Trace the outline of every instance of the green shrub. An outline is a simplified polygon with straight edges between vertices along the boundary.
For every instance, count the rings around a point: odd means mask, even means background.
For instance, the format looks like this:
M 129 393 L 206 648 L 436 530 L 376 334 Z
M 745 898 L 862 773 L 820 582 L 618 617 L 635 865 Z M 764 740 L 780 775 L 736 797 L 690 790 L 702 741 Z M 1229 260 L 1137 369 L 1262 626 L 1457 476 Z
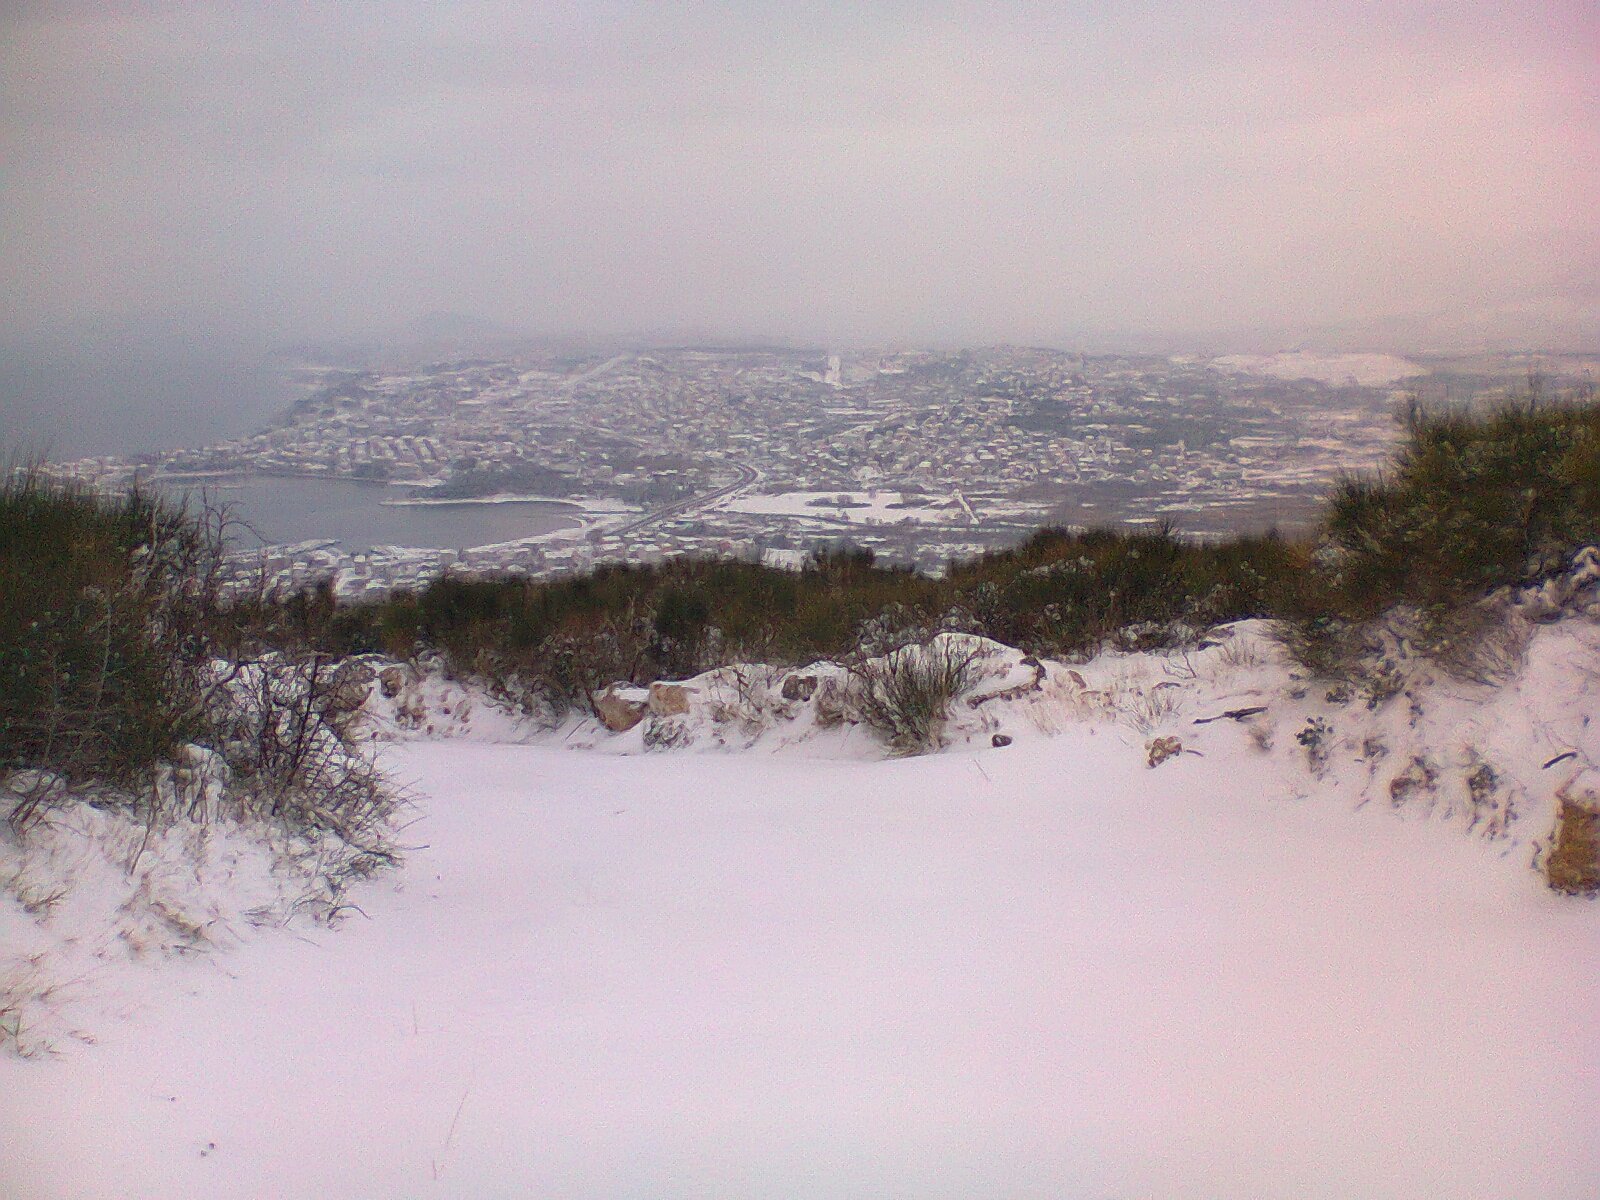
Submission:
M 351 742 L 348 717 L 357 701 L 351 672 L 314 653 L 260 653 L 264 630 L 285 643 L 302 642 L 337 623 L 331 590 L 314 590 L 277 603 L 258 598 L 237 612 L 221 605 L 218 581 L 223 515 L 198 512 L 137 489 L 117 497 L 49 478 L 38 467 L 22 467 L 0 480 L 0 779 L 27 780 L 9 819 L 20 830 L 75 791 L 96 795 L 100 803 L 134 807 L 150 822 L 211 816 L 227 807 L 237 816 L 272 819 L 295 830 L 328 830 L 360 849 L 370 862 L 388 859 L 383 844 L 397 799 L 388 782 Z
M 1375 650 L 1398 642 L 1405 654 L 1433 661 L 1456 677 L 1487 683 L 1502 680 L 1517 670 L 1523 633 L 1512 618 L 1481 603 L 1496 588 L 1529 583 L 1563 567 L 1579 548 L 1600 541 L 1600 406 L 1524 403 L 1477 418 L 1458 412 L 1411 414 L 1408 439 L 1388 475 L 1345 479 L 1334 489 L 1326 509 L 1319 569 L 1285 612 L 1283 637 L 1294 658 L 1317 675 L 1351 679 L 1366 673 Z
M 1504 408 L 1480 420 L 1460 413 L 1422 414 L 1412 420 L 1409 439 L 1386 478 L 1344 480 L 1329 498 L 1325 534 L 1337 554 L 1331 579 L 1342 614 L 1368 618 L 1397 603 L 1454 607 L 1499 586 L 1523 583 L 1562 566 L 1576 549 L 1600 540 L 1600 406 L 1521 406 Z
M 203 631 L 215 596 L 217 541 L 203 521 L 167 501 L 139 490 L 113 497 L 47 478 L 36 466 L 10 471 L 0 485 L 0 771 L 45 768 L 71 779 L 130 785 L 201 732 L 205 722 L 201 677 L 210 655 Z
M 746 562 L 686 557 L 655 565 L 605 565 L 587 574 L 543 580 L 442 578 L 418 594 L 326 611 L 304 598 L 267 606 L 255 617 L 265 641 L 342 654 L 378 648 L 393 654 L 442 653 L 453 671 L 489 679 L 508 694 L 522 694 L 559 713 L 609 682 L 681 677 L 741 660 L 788 665 L 850 657 L 866 639 L 888 647 L 947 628 L 980 634 L 1043 653 L 1084 654 L 1119 638 L 1144 646 L 1178 644 L 1219 622 L 1279 612 L 1305 578 L 1306 548 L 1270 535 L 1214 545 L 1187 541 L 1166 530 L 1144 532 L 1043 530 L 1022 546 L 954 566 L 946 579 L 931 579 L 907 568 L 878 566 L 869 550 L 838 544 L 820 546 L 797 573 Z
M 1093 652 L 1110 641 L 1134 648 L 1182 644 L 1215 624 L 1282 612 L 1304 587 L 1307 562 L 1305 548 L 1274 535 L 1240 538 L 1217 544 L 1184 540 L 1165 527 L 1151 532 L 1041 530 L 1017 548 L 990 554 L 952 570 L 987 635 L 1035 652 L 1069 655 Z

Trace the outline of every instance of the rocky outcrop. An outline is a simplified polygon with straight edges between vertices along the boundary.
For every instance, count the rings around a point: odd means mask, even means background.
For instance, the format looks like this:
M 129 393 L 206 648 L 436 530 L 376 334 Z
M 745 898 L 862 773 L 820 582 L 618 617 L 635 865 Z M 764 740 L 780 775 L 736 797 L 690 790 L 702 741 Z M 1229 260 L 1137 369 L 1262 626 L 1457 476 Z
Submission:
M 1551 888 L 1567 895 L 1593 895 L 1600 891 L 1600 794 L 1592 789 L 1581 789 L 1569 785 L 1557 791 L 1558 814 L 1550 851 L 1545 863 L 1546 876 Z
M 668 717 L 686 714 L 690 711 L 692 699 L 697 693 L 697 689 L 680 684 L 656 682 L 649 685 L 647 705 L 650 713 L 657 717 Z
M 814 675 L 789 674 L 784 680 L 781 689 L 782 700 L 794 702 L 804 702 L 811 699 L 818 687 L 818 677 Z
M 596 715 L 604 726 L 612 732 L 625 732 L 637 726 L 650 711 L 650 690 L 631 686 L 614 684 L 602 691 L 595 693 L 593 703 Z

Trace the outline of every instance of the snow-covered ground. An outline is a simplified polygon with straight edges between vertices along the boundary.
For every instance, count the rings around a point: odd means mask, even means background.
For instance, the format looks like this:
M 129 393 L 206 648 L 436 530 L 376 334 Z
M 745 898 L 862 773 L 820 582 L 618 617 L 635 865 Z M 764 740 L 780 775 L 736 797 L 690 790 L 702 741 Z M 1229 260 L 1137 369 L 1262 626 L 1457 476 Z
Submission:
M 350 894 L 361 910 L 332 930 L 302 924 L 159 967 L 108 960 L 98 968 L 93 1046 L 67 1042 L 57 1058 L 0 1059 L 0 1194 L 24 1197 L 561 1197 L 885 1197 L 1592 1198 L 1600 1172 L 1600 905 L 1554 896 L 1530 867 L 1560 783 L 1582 784 L 1599 759 L 1600 624 L 1575 618 L 1536 629 L 1516 675 L 1497 689 L 1438 679 L 1369 703 L 1294 681 L 1256 625 L 1185 655 L 1109 655 L 1080 666 L 1032 663 L 993 647 L 939 754 L 891 760 L 865 730 L 827 715 L 828 671 L 784 701 L 780 675 L 703 676 L 623 734 L 585 723 L 536 737 L 459 685 L 421 678 L 372 707 L 390 764 L 418 796 L 407 865 Z M 1178 751 L 1151 768 L 1152 746 L 1167 737 Z
M 920 523 L 948 523 L 961 520 L 966 514 L 952 496 L 921 496 L 922 503 L 904 504 L 900 491 L 890 490 L 847 491 L 822 492 L 806 491 L 772 494 L 743 494 L 723 502 L 718 506 L 725 511 L 750 514 L 816 518 L 835 521 L 841 518 L 860 523 L 871 522 L 890 524 L 905 521 Z M 849 501 L 842 508 L 833 502 L 841 495 Z
M 1210 360 L 1210 365 L 1222 370 L 1289 379 L 1311 379 L 1332 385 L 1354 384 L 1371 387 L 1383 386 L 1427 373 L 1424 368 L 1404 358 L 1387 354 L 1328 354 L 1296 352 L 1267 355 L 1231 355 Z

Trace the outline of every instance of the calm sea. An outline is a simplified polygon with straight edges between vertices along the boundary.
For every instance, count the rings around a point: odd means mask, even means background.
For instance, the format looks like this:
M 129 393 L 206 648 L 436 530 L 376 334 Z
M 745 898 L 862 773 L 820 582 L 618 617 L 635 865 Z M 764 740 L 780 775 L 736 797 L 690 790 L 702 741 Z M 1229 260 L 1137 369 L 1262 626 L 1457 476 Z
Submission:
M 94 455 L 123 455 L 206 445 L 257 430 L 303 393 L 257 354 L 224 347 L 197 349 L 143 344 L 114 347 L 90 345 L 49 353 L 0 345 L 0 450 L 40 454 L 56 462 Z
M 188 493 L 227 505 L 233 515 L 249 523 L 261 540 L 271 544 L 333 538 L 352 554 L 379 544 L 458 549 L 517 540 L 576 525 L 580 510 L 573 506 L 551 502 L 518 502 L 494 504 L 394 505 L 381 502 L 402 497 L 403 491 L 380 484 L 305 478 L 246 477 L 163 483 L 164 490 Z M 258 545 L 257 537 L 244 533 L 237 535 L 242 545 Z

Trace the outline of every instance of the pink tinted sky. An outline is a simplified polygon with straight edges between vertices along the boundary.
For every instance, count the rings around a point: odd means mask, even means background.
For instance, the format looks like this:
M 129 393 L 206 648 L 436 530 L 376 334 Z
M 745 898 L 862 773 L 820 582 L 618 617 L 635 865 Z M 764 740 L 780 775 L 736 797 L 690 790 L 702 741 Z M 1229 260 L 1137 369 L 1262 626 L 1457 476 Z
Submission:
M 1600 284 L 1600 11 L 1590 4 L 936 4 L 759 3 L 679 5 L 474 1 L 452 4 L 21 4 L 0 15 L 0 273 L 0 339 L 105 325 L 164 322 L 263 338 L 395 327 L 433 309 L 472 312 L 521 330 L 611 332 L 675 328 L 855 340 L 1045 340 L 1088 334 L 1368 325 L 1395 317 L 1496 321 L 1531 338 L 1594 333 Z

